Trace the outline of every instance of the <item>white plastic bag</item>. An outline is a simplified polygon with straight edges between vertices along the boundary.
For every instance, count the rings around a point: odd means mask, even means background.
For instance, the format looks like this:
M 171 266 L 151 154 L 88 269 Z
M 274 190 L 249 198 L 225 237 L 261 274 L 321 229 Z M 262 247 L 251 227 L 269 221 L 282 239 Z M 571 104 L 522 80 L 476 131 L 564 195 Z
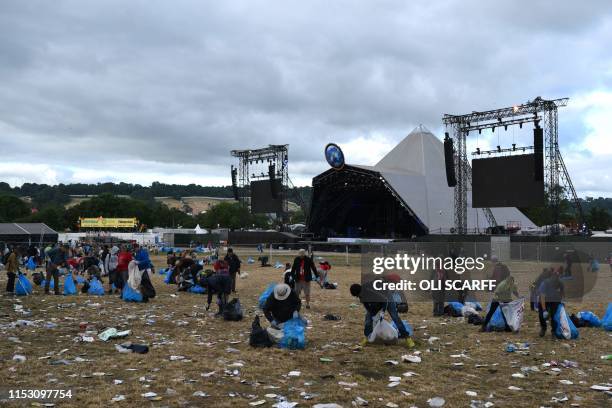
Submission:
M 513 332 L 518 332 L 522 323 L 524 314 L 524 298 L 521 298 L 514 301 L 507 303 L 499 303 L 507 323 Z
M 373 343 L 392 344 L 398 341 L 398 332 L 393 325 L 384 319 L 385 310 L 380 310 L 373 319 L 373 330 L 368 339 L 369 343 Z

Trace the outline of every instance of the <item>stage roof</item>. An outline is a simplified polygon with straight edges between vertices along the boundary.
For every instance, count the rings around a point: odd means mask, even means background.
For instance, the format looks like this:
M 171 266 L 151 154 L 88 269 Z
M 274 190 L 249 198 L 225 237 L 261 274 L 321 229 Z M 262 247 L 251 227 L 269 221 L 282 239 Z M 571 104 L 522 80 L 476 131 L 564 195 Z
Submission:
M 442 141 L 421 125 L 415 129 L 374 166 L 355 166 L 379 172 L 428 228 L 430 233 L 448 233 L 454 226 L 454 189 L 447 186 L 443 145 Z M 518 223 L 523 228 L 536 226 L 524 214 L 514 207 L 490 208 L 499 226 L 505 226 L 509 223 Z M 468 193 L 468 230 L 485 229 L 489 226 L 483 210 L 471 207 L 471 189 Z

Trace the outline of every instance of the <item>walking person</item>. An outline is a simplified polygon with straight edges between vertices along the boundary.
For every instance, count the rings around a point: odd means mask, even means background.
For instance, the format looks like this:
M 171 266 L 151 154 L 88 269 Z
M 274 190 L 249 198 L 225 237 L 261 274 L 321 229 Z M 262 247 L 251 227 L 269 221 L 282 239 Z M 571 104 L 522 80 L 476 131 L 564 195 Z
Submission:
M 6 294 L 10 295 L 14 294 L 15 286 L 15 281 L 18 271 L 18 266 L 19 268 L 18 262 L 17 251 L 15 247 L 12 247 L 6 259 L 5 267 L 7 272 L 8 279 L 6 289 Z
M 67 247 L 63 246 L 54 247 L 48 254 L 49 261 L 47 267 L 45 285 L 44 293 L 49 294 L 51 276 L 53 278 L 54 286 L 54 291 L 55 295 L 59 295 L 59 267 L 63 267 L 66 266 L 67 256 Z
M 228 248 L 227 253 L 224 259 L 227 264 L 228 264 L 229 274 L 231 278 L 231 283 L 232 293 L 236 293 L 236 274 L 240 274 L 241 261 L 235 253 L 234 253 L 232 248 Z
M 104 260 L 104 270 L 108 273 L 109 279 L 109 286 L 108 293 L 111 294 L 113 293 L 113 284 L 116 292 L 118 288 L 117 281 L 117 275 L 118 257 L 119 249 L 117 246 L 113 246 L 110 250 L 106 256 Z
M 310 309 L 310 293 L 312 277 L 313 273 L 318 279 L 318 272 L 312 259 L 306 256 L 306 252 L 304 249 L 300 249 L 298 255 L 294 260 L 291 272 L 295 283 L 295 288 L 296 294 L 300 297 L 302 291 L 304 291 L 306 303 L 306 309 Z

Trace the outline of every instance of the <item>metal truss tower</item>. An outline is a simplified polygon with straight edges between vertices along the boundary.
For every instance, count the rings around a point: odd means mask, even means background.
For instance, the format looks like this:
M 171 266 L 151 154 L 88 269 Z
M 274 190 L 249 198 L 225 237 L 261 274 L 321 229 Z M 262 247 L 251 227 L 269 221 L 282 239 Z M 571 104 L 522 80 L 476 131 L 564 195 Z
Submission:
M 466 139 L 471 131 L 481 131 L 485 129 L 491 129 L 519 125 L 530 122 L 539 125 L 541 120 L 544 131 L 544 152 L 545 192 L 548 199 L 548 206 L 553 209 L 553 234 L 558 232 L 556 226 L 559 221 L 560 202 L 566 194 L 574 206 L 580 221 L 584 224 L 584 214 L 569 175 L 565 166 L 559 149 L 558 136 L 558 108 L 567 105 L 569 98 L 564 98 L 552 100 L 547 100 L 537 97 L 532 101 L 516 106 L 461 115 L 455 115 L 445 114 L 442 121 L 452 134 L 455 148 L 455 172 L 457 183 L 454 190 L 455 229 L 458 234 L 467 234 L 467 193 L 470 188 L 471 178 L 471 170 L 467 159 L 466 144 Z M 484 209 L 489 223 L 496 222 L 490 209 Z
M 251 173 L 251 165 L 255 165 L 261 163 L 269 166 L 274 164 L 274 176 L 281 181 L 281 191 L 278 192 L 282 200 L 282 212 L 277 214 L 284 223 L 288 215 L 288 204 L 287 197 L 289 189 L 288 156 L 288 145 L 270 145 L 267 147 L 258 149 L 240 150 L 232 150 L 231 155 L 239 159 L 237 184 L 240 200 L 245 206 L 249 206 L 251 197 L 250 185 L 251 181 L 266 179 L 270 176 L 267 170 L 260 173 Z

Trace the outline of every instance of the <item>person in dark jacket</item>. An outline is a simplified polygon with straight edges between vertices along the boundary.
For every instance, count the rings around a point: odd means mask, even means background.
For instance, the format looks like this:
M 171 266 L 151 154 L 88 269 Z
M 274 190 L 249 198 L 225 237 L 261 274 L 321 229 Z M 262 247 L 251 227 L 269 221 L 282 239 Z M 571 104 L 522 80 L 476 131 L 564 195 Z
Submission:
M 19 269 L 18 260 L 18 256 L 17 251 L 14 246 L 10 251 L 7 258 L 5 267 L 7 272 L 8 279 L 6 289 L 7 294 L 13 294 L 15 289 L 15 282 L 17 274 Z
M 400 339 L 405 339 L 406 345 L 411 348 L 415 345 L 398 314 L 397 309 L 397 305 L 392 299 L 386 291 L 374 290 L 373 282 L 369 282 L 363 285 L 355 283 L 351 285 L 350 290 L 351 295 L 359 298 L 366 311 L 364 327 L 364 332 L 365 338 L 362 342 L 362 345 L 367 344 L 368 338 L 373 330 L 373 318 L 382 310 L 388 313 L 398 329 Z
M 227 253 L 224 259 L 227 264 L 228 264 L 229 274 L 231 278 L 232 282 L 232 292 L 235 293 L 236 291 L 236 274 L 240 274 L 241 262 L 237 255 L 234 253 L 232 248 L 228 248 Z
M 293 290 L 286 283 L 276 284 L 272 295 L 268 297 L 264 305 L 263 310 L 265 316 L 271 324 L 272 326 L 277 327 L 281 324 L 291 319 L 295 313 L 299 313 L 301 306 L 301 300 Z
M 299 249 L 299 255 L 294 260 L 291 272 L 295 286 L 295 290 L 298 297 L 300 296 L 302 291 L 304 291 L 306 303 L 306 309 L 310 309 L 310 289 L 313 273 L 318 279 L 318 272 L 312 259 L 306 256 L 306 251 L 303 249 Z
M 444 288 L 445 282 L 448 278 L 447 271 L 443 268 L 435 268 L 431 273 L 430 280 L 439 282 L 439 290 L 432 290 L 433 310 L 433 317 L 439 317 L 444 315 L 445 292 Z
M 539 320 L 541 328 L 539 335 L 544 338 L 547 328 L 547 321 L 550 317 L 551 323 L 551 327 L 553 338 L 557 327 L 554 318 L 558 308 L 562 301 L 564 296 L 564 286 L 560 279 L 560 270 L 551 274 L 552 275 L 542 282 L 538 291 L 539 293 Z
M 227 275 L 214 274 L 210 276 L 203 276 L 200 280 L 200 285 L 206 289 L 208 297 L 206 310 L 209 310 L 213 295 L 217 295 L 217 303 L 219 307 L 218 316 L 222 314 L 224 306 L 226 305 L 228 296 L 231 294 L 231 278 Z
M 60 295 L 59 288 L 59 272 L 58 267 L 66 266 L 67 258 L 66 254 L 68 249 L 64 246 L 59 246 L 49 251 L 47 255 L 49 259 L 47 267 L 46 275 L 45 288 L 44 290 L 45 294 L 49 294 L 50 282 L 51 277 L 53 277 L 54 287 L 54 292 L 56 295 Z

